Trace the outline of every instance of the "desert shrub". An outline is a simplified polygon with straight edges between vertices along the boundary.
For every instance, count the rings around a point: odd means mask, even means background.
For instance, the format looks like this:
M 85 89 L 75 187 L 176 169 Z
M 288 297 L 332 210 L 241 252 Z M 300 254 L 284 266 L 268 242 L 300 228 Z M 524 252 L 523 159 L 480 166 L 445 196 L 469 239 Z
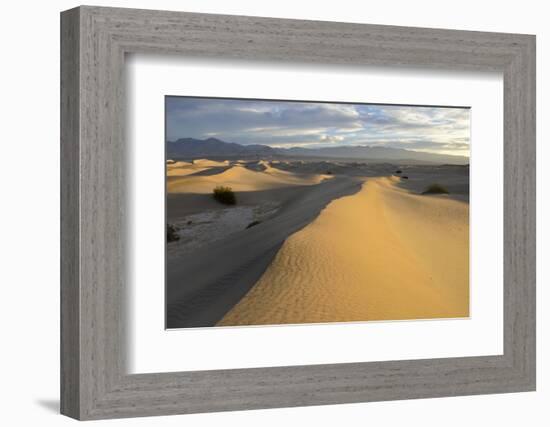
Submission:
M 403 172 L 401 170 L 397 170 L 396 169 L 395 174 L 400 174 Z
M 236 204 L 236 198 L 235 194 L 231 188 L 232 187 L 220 186 L 216 186 L 213 191 L 213 195 L 214 199 L 223 204 L 232 205 Z
M 248 229 L 252 227 L 261 223 L 261 221 L 256 220 L 254 221 L 253 221 L 245 227 L 247 228 L 245 229 Z
M 180 237 L 177 233 L 178 228 L 171 224 L 167 224 L 167 242 L 179 241 Z
M 449 191 L 443 186 L 439 184 L 435 183 L 436 184 L 432 184 L 429 186 L 427 188 L 422 194 L 449 194 Z
M 409 177 L 407 176 L 401 176 L 401 179 L 409 179 Z

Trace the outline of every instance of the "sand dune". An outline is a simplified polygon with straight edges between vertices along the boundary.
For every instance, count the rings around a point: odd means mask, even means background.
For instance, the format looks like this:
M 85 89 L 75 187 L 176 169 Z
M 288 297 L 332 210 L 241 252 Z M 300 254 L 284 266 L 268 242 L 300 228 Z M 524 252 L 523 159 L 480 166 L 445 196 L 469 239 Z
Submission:
M 168 159 L 166 161 L 167 166 L 170 167 L 185 167 L 190 166 L 194 163 L 185 161 Z
M 396 186 L 398 178 L 372 178 L 365 182 L 360 192 L 331 202 L 313 222 L 287 239 L 267 269 L 252 289 L 218 322 L 219 326 L 236 325 L 302 323 L 457 317 L 464 317 L 469 315 L 469 239 L 468 204 L 442 196 L 425 196 L 414 194 Z
M 203 171 L 207 169 L 207 167 L 202 167 L 189 162 L 181 161 L 175 162 L 166 164 L 166 174 L 168 177 L 175 176 L 185 176 Z
M 227 166 L 231 163 L 227 160 L 221 161 L 216 161 L 208 159 L 197 159 L 193 161 L 193 164 L 198 167 L 216 167 Z
M 276 197 L 276 192 L 285 191 L 291 196 L 285 198 L 275 216 L 249 229 L 244 229 L 193 250 L 193 256 L 187 256 L 168 258 L 166 274 L 167 327 L 172 328 L 214 326 L 255 285 L 274 258 L 286 238 L 309 224 L 329 202 L 337 198 L 358 192 L 360 188 L 360 181 L 349 177 L 336 177 L 316 185 L 291 187 L 292 191 L 280 190 L 269 190 L 268 195 Z
M 237 164 L 216 174 L 195 176 L 179 176 L 169 175 L 167 181 L 167 191 L 170 193 L 211 193 L 214 187 L 218 185 L 230 186 L 235 191 L 260 191 L 275 188 L 294 185 L 310 185 L 317 184 L 327 178 L 327 175 L 313 174 L 298 174 L 284 171 L 280 171 L 268 165 L 261 171 L 254 171 L 241 164 Z M 201 166 L 204 164 L 195 160 L 195 164 Z

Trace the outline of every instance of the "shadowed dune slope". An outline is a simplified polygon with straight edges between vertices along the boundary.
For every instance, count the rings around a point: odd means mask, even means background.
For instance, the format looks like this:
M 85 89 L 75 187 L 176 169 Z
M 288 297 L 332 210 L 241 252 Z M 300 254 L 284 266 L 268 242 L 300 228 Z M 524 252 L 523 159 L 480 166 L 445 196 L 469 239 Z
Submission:
M 311 223 L 323 208 L 333 200 L 359 191 L 361 184 L 359 180 L 347 177 L 336 177 L 316 185 L 292 187 L 274 216 L 249 229 L 242 230 L 193 250 L 193 256 L 185 256 L 168 259 L 166 271 L 167 328 L 174 328 L 214 326 L 255 285 L 272 261 L 286 238 Z M 273 192 L 281 189 L 268 191 L 269 196 L 278 197 Z
M 278 170 L 269 166 L 263 171 L 255 171 L 237 164 L 217 174 L 208 175 L 178 176 L 168 176 L 167 183 L 167 191 L 170 193 L 196 193 L 200 194 L 211 193 L 214 187 L 218 185 L 229 186 L 235 191 L 259 191 L 286 186 L 299 185 L 310 185 L 317 184 L 328 177 L 322 175 L 314 174 L 302 175 Z
M 194 165 L 193 163 L 181 161 L 178 161 L 173 163 L 168 163 L 166 166 L 166 174 L 168 177 L 179 176 L 185 176 L 199 172 L 204 170 L 207 168 Z
M 270 265 L 255 285 L 236 306 L 225 315 L 218 325 L 245 325 L 303 323 L 462 317 L 469 316 L 469 204 L 441 196 L 425 196 L 414 194 L 395 186 L 397 178 L 372 178 L 365 182 L 360 192 L 331 202 L 313 222 L 287 239 Z

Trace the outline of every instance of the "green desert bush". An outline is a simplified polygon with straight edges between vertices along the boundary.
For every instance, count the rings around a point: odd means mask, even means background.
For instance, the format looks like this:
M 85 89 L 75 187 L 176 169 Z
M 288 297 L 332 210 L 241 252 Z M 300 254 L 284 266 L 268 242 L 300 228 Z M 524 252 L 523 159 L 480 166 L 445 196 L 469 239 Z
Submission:
M 432 184 L 429 186 L 427 188 L 422 194 L 449 194 L 449 192 L 446 187 L 443 186 L 439 184 L 435 183 L 436 184 Z
M 213 191 L 213 195 L 214 199 L 223 204 L 232 205 L 236 204 L 236 197 L 231 187 L 221 186 L 216 186 Z
M 171 224 L 167 224 L 167 242 L 179 241 L 180 237 L 177 232 L 177 227 Z

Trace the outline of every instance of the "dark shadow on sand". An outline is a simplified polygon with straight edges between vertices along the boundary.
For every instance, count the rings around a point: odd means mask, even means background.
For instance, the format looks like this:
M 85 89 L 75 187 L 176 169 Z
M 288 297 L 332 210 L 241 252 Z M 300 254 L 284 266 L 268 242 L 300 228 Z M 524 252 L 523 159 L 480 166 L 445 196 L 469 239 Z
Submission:
M 356 193 L 361 188 L 361 180 L 351 177 L 336 177 L 318 185 L 289 189 L 279 189 L 275 191 L 285 191 L 286 196 L 276 214 L 269 219 L 251 228 L 240 231 L 220 240 L 205 245 L 189 254 L 177 259 L 171 259 L 167 262 L 166 277 L 167 328 L 181 328 L 214 326 L 254 285 L 274 258 L 286 238 L 310 223 L 328 203 L 337 198 Z M 269 192 L 237 193 L 239 204 L 258 200 L 258 198 L 269 196 Z M 168 198 L 168 212 L 172 208 Z

